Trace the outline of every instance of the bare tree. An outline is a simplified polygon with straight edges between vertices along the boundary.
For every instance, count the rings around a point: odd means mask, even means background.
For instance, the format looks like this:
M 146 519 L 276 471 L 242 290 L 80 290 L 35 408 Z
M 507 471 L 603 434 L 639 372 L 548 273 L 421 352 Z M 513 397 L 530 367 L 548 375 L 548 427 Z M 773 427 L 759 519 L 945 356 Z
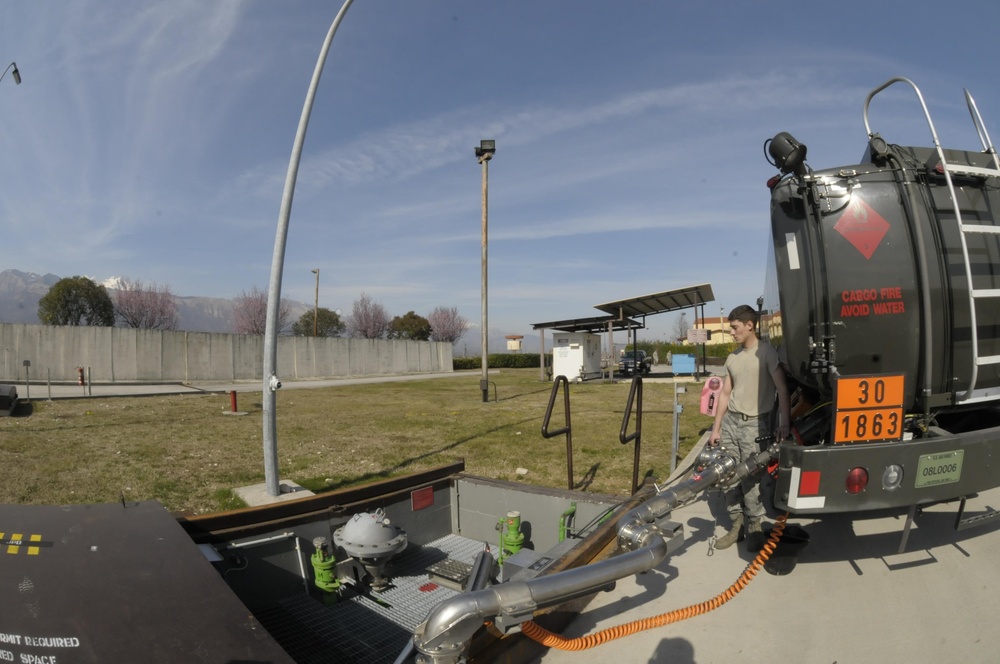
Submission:
M 243 291 L 233 299 L 233 331 L 238 334 L 264 335 L 266 331 L 266 326 L 268 294 L 260 289 L 255 285 L 249 291 Z M 288 328 L 291 315 L 291 306 L 283 297 L 279 304 L 277 327 L 277 334 L 283 334 Z
M 674 341 L 681 342 L 687 338 L 687 333 L 691 326 L 686 317 L 686 313 L 681 313 L 679 317 L 675 319 L 673 333 Z
M 374 301 L 368 294 L 362 293 L 361 297 L 353 303 L 352 313 L 347 320 L 347 332 L 349 337 L 375 339 L 381 339 L 386 337 L 390 326 L 390 316 L 382 304 Z
M 113 293 L 114 308 L 116 317 L 124 327 L 158 330 L 176 330 L 178 325 L 178 312 L 177 305 L 169 285 L 158 286 L 155 282 L 146 286 L 141 280 L 122 277 Z
M 436 307 L 427 317 L 432 329 L 430 340 L 455 343 L 465 334 L 469 327 L 467 319 L 460 315 L 457 308 Z

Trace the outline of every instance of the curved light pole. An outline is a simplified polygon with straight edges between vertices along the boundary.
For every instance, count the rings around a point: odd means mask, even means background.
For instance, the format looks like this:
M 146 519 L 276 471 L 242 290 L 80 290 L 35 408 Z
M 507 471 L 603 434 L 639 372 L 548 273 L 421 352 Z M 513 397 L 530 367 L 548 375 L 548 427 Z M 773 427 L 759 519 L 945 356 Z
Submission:
M 329 30 L 320 52 L 305 100 L 290 158 L 279 214 L 268 293 L 268 298 L 264 344 L 263 369 L 263 442 L 266 491 L 273 497 L 280 495 L 276 432 L 276 391 L 282 386 L 276 375 L 277 328 L 284 258 L 288 226 L 297 173 L 310 114 L 326 58 L 336 31 L 353 0 L 345 0 Z
M 11 62 L 3 72 L 0 76 L 0 81 L 5 76 L 8 71 L 11 71 L 15 84 L 20 85 L 21 83 L 21 77 L 19 71 L 17 67 L 16 62 Z

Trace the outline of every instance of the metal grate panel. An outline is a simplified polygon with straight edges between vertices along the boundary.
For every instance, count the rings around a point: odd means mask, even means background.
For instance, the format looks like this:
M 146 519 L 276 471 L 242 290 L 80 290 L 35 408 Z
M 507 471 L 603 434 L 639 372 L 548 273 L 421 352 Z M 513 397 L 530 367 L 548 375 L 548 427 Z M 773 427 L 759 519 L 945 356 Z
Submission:
M 393 662 L 407 644 L 415 628 L 438 603 L 457 594 L 455 590 L 429 580 L 427 569 L 444 564 L 470 564 L 488 544 L 455 535 L 448 535 L 421 547 L 411 547 L 391 560 L 386 568 L 392 584 L 382 593 L 357 592 L 349 585 L 338 603 L 328 606 L 303 593 L 285 599 L 265 611 L 258 611 L 257 618 L 298 664 L 317 664 L 331 662 Z M 489 547 L 494 554 L 496 547 Z

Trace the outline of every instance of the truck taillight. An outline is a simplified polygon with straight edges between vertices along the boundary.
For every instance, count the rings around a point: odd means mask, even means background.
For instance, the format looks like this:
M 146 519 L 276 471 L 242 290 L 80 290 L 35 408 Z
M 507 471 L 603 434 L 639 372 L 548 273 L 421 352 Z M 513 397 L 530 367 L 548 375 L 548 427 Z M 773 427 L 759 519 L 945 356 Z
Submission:
M 866 488 L 869 478 L 867 470 L 860 467 L 856 467 L 849 471 L 846 479 L 845 486 L 848 493 L 853 495 L 861 492 Z

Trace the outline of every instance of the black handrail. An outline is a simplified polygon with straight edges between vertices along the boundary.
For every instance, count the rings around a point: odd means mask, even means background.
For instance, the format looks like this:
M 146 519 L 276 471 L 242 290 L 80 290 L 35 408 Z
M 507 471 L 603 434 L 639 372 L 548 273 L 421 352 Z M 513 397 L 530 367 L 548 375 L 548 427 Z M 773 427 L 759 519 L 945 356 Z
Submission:
M 632 486 L 632 496 L 639 490 L 638 480 L 640 457 L 642 419 L 642 410 L 643 392 L 641 376 L 635 375 L 632 381 L 620 431 L 619 440 L 623 445 L 635 439 Z M 632 434 L 626 435 L 627 430 L 633 406 L 635 401 L 636 409 L 635 429 Z
M 574 490 L 573 473 L 573 459 L 569 391 L 569 382 L 563 374 L 555 377 L 553 386 L 544 418 L 541 431 L 542 436 L 547 439 L 564 434 L 566 435 L 568 490 Z M 548 430 L 550 420 L 556 396 L 559 390 L 560 385 L 564 385 L 564 411 L 565 427 L 554 431 Z

